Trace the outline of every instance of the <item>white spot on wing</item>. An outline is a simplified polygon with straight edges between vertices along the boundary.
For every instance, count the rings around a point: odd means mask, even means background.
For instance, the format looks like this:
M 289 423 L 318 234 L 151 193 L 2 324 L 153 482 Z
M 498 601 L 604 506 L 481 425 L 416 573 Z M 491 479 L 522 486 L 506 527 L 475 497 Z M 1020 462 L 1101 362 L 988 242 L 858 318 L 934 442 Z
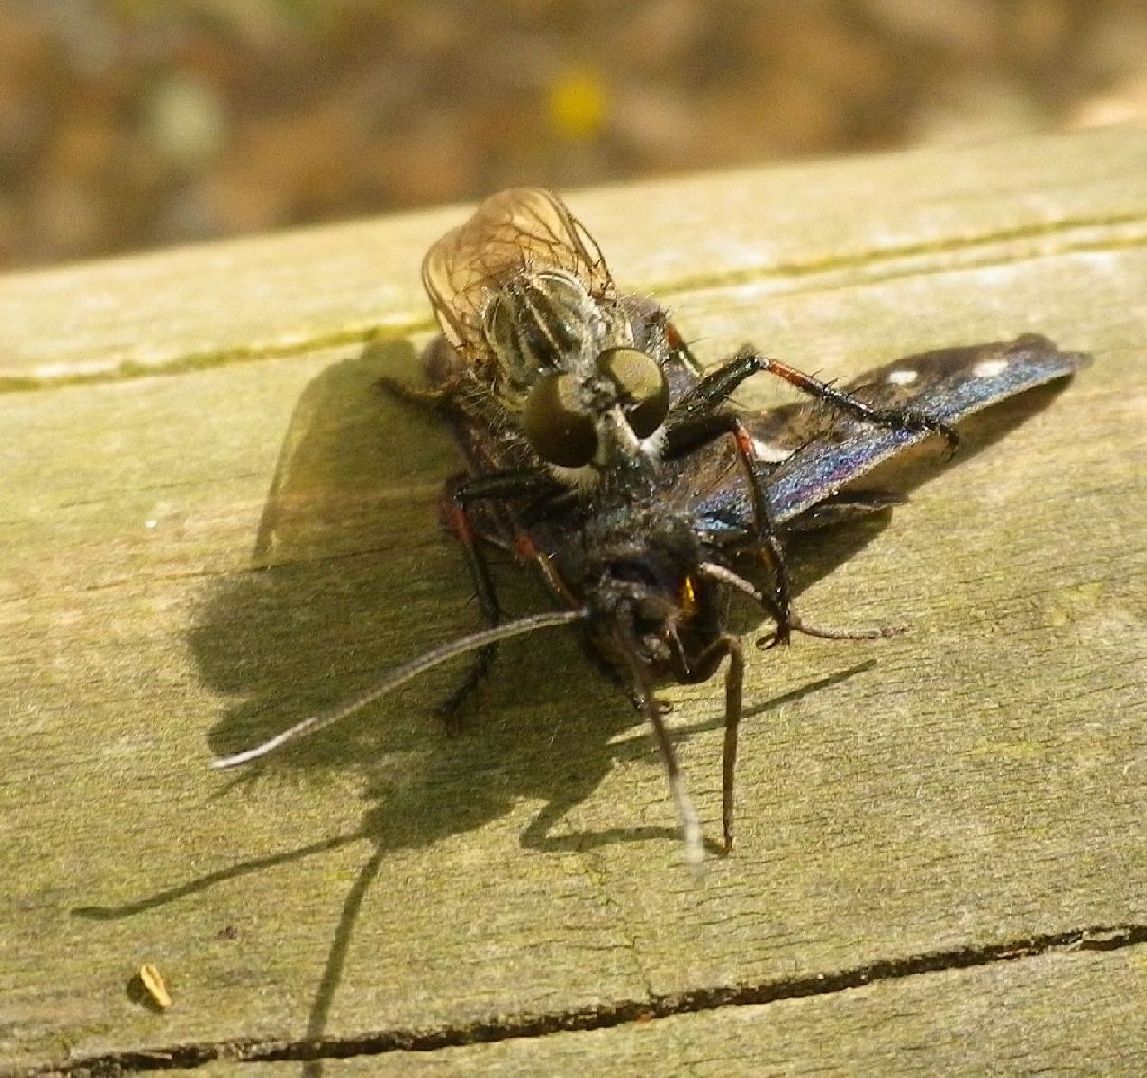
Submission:
M 767 463 L 780 463 L 788 459 L 793 454 L 793 449 L 777 446 L 757 438 L 752 438 L 753 455 L 759 461 Z
M 981 378 L 994 378 L 1001 374 L 1008 367 L 1008 360 L 998 358 L 997 359 L 985 360 L 978 363 L 974 366 L 972 372 L 974 377 Z
M 907 368 L 898 368 L 889 372 L 885 380 L 890 384 L 897 386 L 906 386 L 911 384 L 917 380 L 919 376 L 919 372 L 915 370 Z

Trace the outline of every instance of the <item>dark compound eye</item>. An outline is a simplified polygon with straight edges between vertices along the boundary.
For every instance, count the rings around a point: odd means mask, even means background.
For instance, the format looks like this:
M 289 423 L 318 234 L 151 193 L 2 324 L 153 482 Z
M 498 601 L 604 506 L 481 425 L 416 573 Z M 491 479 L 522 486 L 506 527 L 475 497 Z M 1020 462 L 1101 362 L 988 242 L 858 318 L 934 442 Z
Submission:
M 582 467 L 593 460 L 598 448 L 593 419 L 579 404 L 577 379 L 567 373 L 551 372 L 540 376 L 528 395 L 523 408 L 523 429 L 532 446 L 546 462 L 567 467 Z M 613 383 L 627 421 L 637 437 L 648 438 L 663 423 L 669 407 L 669 390 L 664 371 L 650 355 L 632 348 L 613 348 L 602 352 L 596 361 L 599 373 Z
M 593 460 L 598 445 L 593 422 L 589 414 L 578 408 L 576 379 L 568 374 L 552 372 L 539 377 L 526 399 L 522 415 L 524 433 L 537 453 L 549 463 L 572 468 L 587 465 Z
M 644 439 L 653 434 L 663 422 L 669 410 L 669 386 L 663 370 L 651 356 L 636 349 L 620 347 L 602 351 L 597 360 L 598 371 L 616 385 L 626 418 L 637 437 Z

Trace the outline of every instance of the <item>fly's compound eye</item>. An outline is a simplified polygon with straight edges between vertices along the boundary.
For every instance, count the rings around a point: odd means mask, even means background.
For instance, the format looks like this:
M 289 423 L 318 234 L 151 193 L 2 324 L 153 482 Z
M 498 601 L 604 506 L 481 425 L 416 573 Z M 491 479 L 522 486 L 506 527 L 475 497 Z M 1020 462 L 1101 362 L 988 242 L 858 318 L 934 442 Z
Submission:
M 597 438 L 593 420 L 579 399 L 579 381 L 574 375 L 554 371 L 540 376 L 527 396 L 522 413 L 523 430 L 534 449 L 546 462 L 566 467 L 580 467 L 592 463 L 597 451 Z M 599 355 L 596 363 L 599 374 L 611 383 L 628 424 L 638 438 L 647 438 L 660 427 L 669 410 L 669 388 L 664 372 L 652 357 L 636 349 L 620 347 L 605 350 Z
M 652 435 L 664 421 L 669 409 L 669 388 L 665 374 L 660 365 L 646 353 L 633 348 L 619 347 L 606 350 L 598 356 L 597 365 L 599 372 L 613 382 L 617 389 L 624 414 L 635 435 L 643 439 Z
M 597 439 L 591 415 L 578 407 L 576 378 L 568 374 L 552 372 L 539 377 L 527 397 L 522 412 L 523 431 L 535 450 L 546 462 L 565 467 L 576 468 L 589 464 L 594 458 L 597 448 Z

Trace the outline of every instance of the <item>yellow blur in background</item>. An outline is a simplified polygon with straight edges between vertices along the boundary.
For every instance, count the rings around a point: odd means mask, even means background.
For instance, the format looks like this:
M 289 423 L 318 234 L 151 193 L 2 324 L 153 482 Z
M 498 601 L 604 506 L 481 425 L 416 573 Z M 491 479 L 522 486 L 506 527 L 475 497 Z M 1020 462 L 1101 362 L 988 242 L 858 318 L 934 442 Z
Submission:
M 1147 0 L 710 0 L 552 0 L 12 0 L 0 7 L 0 270 L 458 200 L 473 200 L 507 185 L 540 184 L 559 189 L 816 155 L 892 149 L 915 144 L 972 142 L 1140 118 L 1147 109 Z

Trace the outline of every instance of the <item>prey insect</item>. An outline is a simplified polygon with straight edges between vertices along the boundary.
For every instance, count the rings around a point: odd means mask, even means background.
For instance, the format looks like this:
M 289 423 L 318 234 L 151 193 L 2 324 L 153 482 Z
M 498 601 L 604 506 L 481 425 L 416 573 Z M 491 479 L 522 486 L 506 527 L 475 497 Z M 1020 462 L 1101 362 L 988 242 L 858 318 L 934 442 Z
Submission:
M 752 602 L 774 626 L 762 644 L 786 644 L 794 631 L 821 637 L 871 638 L 896 630 L 826 630 L 803 620 L 793 607 L 784 547 L 798 533 L 884 508 L 889 498 L 854 487 L 874 466 L 929 437 L 956 447 L 955 423 L 986 406 L 1071 374 L 1083 359 L 1036 335 L 906 357 L 839 388 L 746 346 L 706 375 L 663 310 L 650 300 L 619 292 L 592 237 L 556 196 L 540 189 L 514 189 L 492 197 L 464 224 L 435 243 L 424 260 L 423 278 L 442 332 L 424 356 L 431 388 L 389 387 L 401 396 L 440 412 L 451 422 L 469 469 L 446 485 L 444 513 L 465 554 L 485 627 L 401 666 L 373 690 L 335 710 L 312 717 L 253 749 L 217 760 L 217 768 L 244 763 L 336 721 L 424 671 L 464 653 L 473 653 L 470 669 L 440 709 L 448 720 L 489 672 L 500 641 L 549 627 L 576 625 L 590 657 L 626 690 L 635 708 L 649 724 L 664 764 L 689 861 L 703 858 L 702 828 L 688 796 L 655 692 L 658 683 L 703 683 L 726 664 L 722 789 L 722 841 L 727 852 L 734 838 L 734 783 L 744 664 L 741 641 L 727 626 L 733 600 Z M 513 551 L 537 572 L 559 609 L 504 622 L 487 556 L 490 546 Z M 729 402 L 737 387 L 758 372 L 776 375 L 812 398 L 810 404 L 763 414 L 740 414 Z

